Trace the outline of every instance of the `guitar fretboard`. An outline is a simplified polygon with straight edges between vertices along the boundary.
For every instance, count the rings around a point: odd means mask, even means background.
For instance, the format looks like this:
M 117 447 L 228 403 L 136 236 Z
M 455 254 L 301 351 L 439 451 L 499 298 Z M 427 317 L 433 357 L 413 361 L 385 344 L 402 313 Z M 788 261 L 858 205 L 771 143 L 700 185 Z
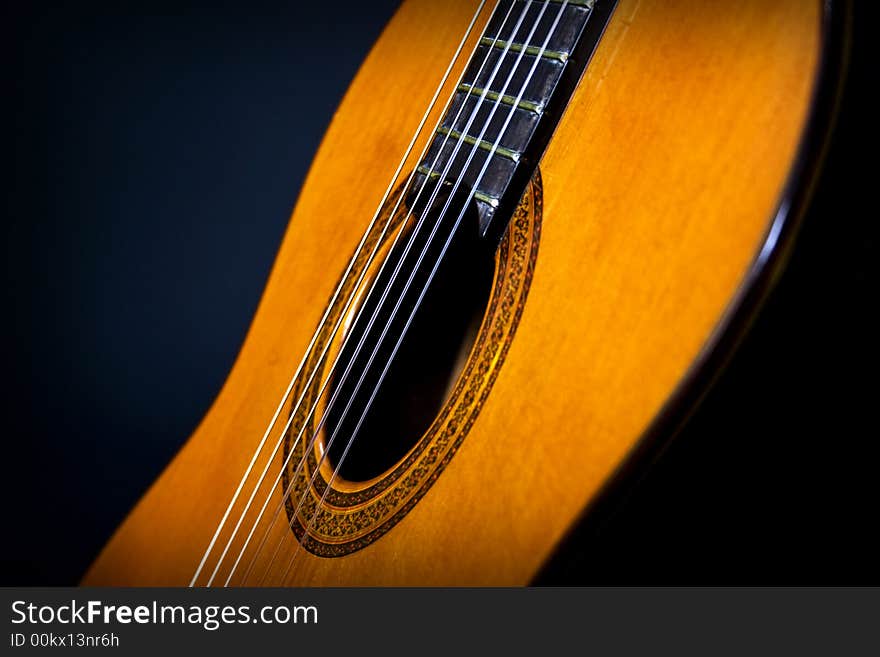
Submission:
M 451 183 L 459 180 L 472 191 L 480 213 L 480 229 L 484 234 L 496 211 L 503 203 L 518 170 L 527 168 L 530 176 L 595 44 L 590 45 L 585 55 L 579 43 L 598 5 L 603 5 L 606 13 L 596 34 L 596 42 L 614 3 L 600 0 L 546 1 L 502 0 L 494 11 L 427 153 L 417 170 L 420 175 Z M 559 84 L 568 69 L 573 69 L 574 83 Z

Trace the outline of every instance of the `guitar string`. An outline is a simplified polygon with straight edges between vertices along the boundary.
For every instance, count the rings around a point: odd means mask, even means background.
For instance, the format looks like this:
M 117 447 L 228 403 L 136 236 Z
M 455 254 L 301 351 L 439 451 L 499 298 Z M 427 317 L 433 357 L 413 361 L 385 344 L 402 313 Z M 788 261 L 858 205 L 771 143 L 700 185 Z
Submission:
M 404 260 L 409 253 L 421 227 L 425 222 L 425 213 L 417 223 L 391 277 L 390 281 L 384 291 L 358 345 L 348 365 L 336 390 L 327 405 L 326 411 L 320 420 L 304 451 L 304 456 L 300 461 L 295 470 L 294 474 L 272 516 L 270 523 L 264 532 L 259 545 L 252 556 L 248 570 L 242 580 L 246 580 L 277 519 L 292 491 L 292 486 L 305 464 L 305 459 L 312 449 L 319 433 L 333 405 L 336 401 L 356 359 L 364 345 L 369 333 L 372 328 L 387 297 L 396 280 Z M 314 412 L 330 380 L 329 376 L 318 392 L 314 403 L 305 419 L 291 450 L 298 444 L 299 438 L 307 427 L 307 422 Z M 464 131 L 467 132 L 488 92 L 489 88 L 503 61 L 503 55 L 491 76 L 485 90 L 481 95 Z M 459 139 L 440 178 L 445 178 L 462 143 Z M 476 75 L 478 79 L 490 59 L 492 48 L 500 37 L 496 36 L 487 51 L 487 55 Z M 433 172 L 437 162 L 450 137 L 447 133 L 428 172 Z M 516 3 L 511 2 L 507 13 L 499 29 L 499 35 L 506 25 Z M 277 544 L 270 560 L 270 567 L 283 543 L 284 535 Z M 528 0 L 514 31 L 518 28 L 526 14 L 532 0 Z M 425 207 L 430 208 L 433 204 L 439 191 L 439 186 L 434 191 Z M 464 102 L 453 120 L 453 127 L 457 124 L 465 105 Z M 286 467 L 286 461 L 282 466 L 278 479 L 282 476 Z M 428 183 L 426 177 L 422 189 Z M 412 214 L 412 209 L 403 222 Z M 383 335 L 388 331 L 386 326 Z M 393 322 L 393 314 L 389 321 Z M 413 209 L 417 203 L 412 203 Z M 360 386 L 362 380 L 357 383 Z M 267 499 L 266 504 L 271 500 Z
M 252 457 L 198 565 L 188 586 L 193 587 L 202 571 L 233 508 L 238 500 L 262 450 L 283 409 L 322 330 L 349 274 L 363 250 L 367 240 L 377 221 L 431 113 L 447 80 L 467 41 L 487 0 L 481 0 L 418 126 L 380 201 L 378 206 L 338 283 L 310 341 Z M 353 293 L 346 306 L 350 305 L 354 298 L 357 290 L 377 251 L 375 248 L 368 258 L 361 277 L 353 288 Z M 261 477 L 261 481 L 265 476 L 265 471 L 274 458 L 274 453 L 267 461 L 267 466 Z M 335 336 L 344 313 L 332 331 Z M 407 187 L 414 176 L 414 170 L 406 182 Z M 260 487 L 257 483 L 255 490 Z
M 282 429 L 274 448 L 245 506 L 240 515 L 207 582 L 208 587 L 212 584 L 220 568 L 224 563 L 230 547 L 235 539 L 255 497 L 261 486 L 270 467 L 295 416 L 292 412 L 287 422 Z M 390 225 L 388 222 L 384 227 L 363 271 L 353 287 L 354 292 L 340 314 L 336 324 L 331 332 L 328 341 L 319 357 L 319 361 L 324 358 L 348 310 L 356 296 L 361 283 L 375 254 L 383 242 Z M 314 370 L 308 378 L 301 394 L 292 407 L 293 412 L 300 406 L 318 370 Z M 403 199 L 401 195 L 391 212 L 392 217 L 396 212 Z M 414 169 L 404 186 L 407 190 L 411 184 L 415 171 Z M 251 539 L 255 528 L 252 528 L 245 542 L 245 549 Z M 420 161 L 424 156 L 430 144 L 426 144 L 419 157 Z M 265 511 L 265 503 L 258 516 L 257 524 Z M 240 553 L 233 567 L 232 574 L 237 566 L 241 555 Z M 400 234 L 394 237 L 394 245 L 398 242 Z M 271 492 L 277 485 L 277 480 L 270 489 Z M 385 265 L 383 261 L 380 273 L 384 270 Z M 443 109 L 444 114 L 448 107 L 448 103 Z M 331 368 L 331 376 L 336 363 Z M 359 318 L 362 309 L 356 314 Z M 226 583 L 230 582 L 228 577 Z
M 207 586 L 211 585 L 224 562 L 229 549 L 232 544 L 269 469 L 295 417 L 295 413 L 300 407 L 316 374 L 320 370 L 316 368 L 310 373 L 299 397 L 292 407 L 290 416 L 281 431 L 272 453 L 266 463 L 260 478 L 254 488 L 232 531 L 208 581 Z M 404 197 L 401 195 L 391 210 L 388 221 L 383 228 L 367 262 L 353 288 L 353 293 L 344 307 L 318 359 L 318 363 L 325 357 L 332 344 L 332 341 L 357 295 L 357 289 L 363 281 L 373 257 L 380 247 L 391 225 L 391 218 L 397 211 Z M 261 509 L 226 579 L 223 586 L 227 586 L 239 564 L 243 551 L 247 547 L 271 497 L 271 493 L 277 486 L 281 478 L 280 473 L 269 489 L 269 494 Z M 441 116 L 431 134 L 436 130 L 452 99 L 451 97 L 442 110 Z M 395 236 L 392 245 L 392 249 L 396 245 L 404 229 L 405 223 Z M 404 186 L 407 190 L 412 182 L 415 172 L 414 168 Z M 339 358 L 338 354 L 328 373 L 328 381 L 335 368 Z M 429 141 L 421 152 L 418 159 L 422 160 L 430 145 Z M 282 471 L 293 454 L 292 450 L 285 459 Z M 386 261 L 380 265 L 379 276 L 385 268 Z M 360 308 L 356 314 L 356 322 L 364 308 Z M 299 435 L 292 448 L 294 450 L 299 440 Z M 420 197 L 421 189 L 416 199 Z
M 292 444 L 276 478 L 269 490 L 268 494 L 254 522 L 223 585 L 228 586 L 257 529 L 261 520 L 272 497 L 272 493 L 281 481 L 284 471 L 293 455 L 306 427 L 302 426 Z M 306 416 L 306 420 L 312 417 L 319 401 L 327 387 L 343 353 L 343 349 L 340 349 L 330 367 L 327 377 L 323 380 L 315 402 L 309 409 Z M 245 582 L 254 567 L 256 558 L 267 540 L 269 531 L 276 521 L 282 505 L 278 505 L 270 521 L 269 528 L 263 535 L 241 580 Z M 401 223 L 401 227 L 391 245 L 389 252 L 393 252 L 399 240 L 403 233 L 411 215 L 411 210 Z M 434 172 L 439 157 L 449 138 L 448 134 L 444 138 L 440 148 L 429 168 L 429 174 Z M 413 207 L 417 204 L 427 186 L 428 178 L 426 177 L 412 203 Z M 293 422 L 298 407 L 293 407 L 282 435 L 279 440 L 283 440 L 284 434 Z M 408 253 L 421 225 L 419 222 L 414 228 L 404 253 Z M 389 286 L 383 294 L 379 306 L 387 296 L 388 290 L 394 283 L 399 272 L 399 265 L 392 274 Z M 362 302 L 351 325 L 358 323 L 367 304 Z M 353 364 L 352 358 L 342 375 L 341 381 L 345 381 Z M 304 386 L 303 395 L 307 393 L 309 385 L 318 369 L 316 367 L 311 376 Z M 378 273 L 375 278 L 377 283 L 388 262 L 387 258 L 382 264 Z M 379 308 L 369 320 L 367 331 L 371 328 L 375 321 Z M 454 98 L 454 91 L 444 107 L 444 113 Z M 314 436 L 306 447 L 306 453 L 314 446 Z M 366 292 L 366 296 L 372 295 L 375 291 L 375 284 Z M 504 20 L 503 25 L 509 16 L 513 6 L 511 2 L 511 8 Z M 481 73 L 487 60 L 484 61 L 477 75 Z M 316 362 L 320 362 L 326 352 L 326 347 L 325 350 Z M 443 118 L 442 115 L 435 127 L 435 132 Z M 476 52 L 479 42 L 472 53 L 471 60 Z M 428 150 L 429 142 L 423 151 L 422 156 Z M 467 65 L 462 73 L 464 75 L 471 62 Z M 463 109 L 463 105 L 458 112 L 456 120 Z M 344 348 L 348 338 L 342 341 Z M 495 8 L 496 11 L 501 4 L 500 1 Z M 300 462 L 297 471 L 302 466 Z
M 409 253 L 422 226 L 425 222 L 424 214 L 416 224 L 405 247 L 402 255 L 391 275 L 390 280 L 381 297 L 367 325 L 364 335 L 358 344 L 341 377 L 340 384 L 327 405 L 328 412 L 338 397 L 342 385 L 347 379 L 351 371 L 353 364 L 364 345 L 366 337 L 372 328 L 387 297 L 399 274 L 403 261 Z M 257 518 L 253 523 L 250 532 L 226 581 L 226 586 L 230 582 L 238 563 L 249 545 L 252 535 L 257 529 L 264 512 L 270 501 L 275 488 L 281 480 L 290 459 L 294 455 L 294 451 L 307 427 L 307 422 L 313 415 L 332 377 L 332 371 L 342 354 L 341 348 L 334 362 L 330 373 L 324 380 L 314 402 L 307 413 L 305 420 L 290 448 L 287 457 L 283 462 L 275 482 L 270 490 Z M 257 558 L 265 544 L 291 491 L 290 485 L 288 485 L 267 526 L 257 547 L 253 554 L 242 580 L 246 581 L 254 566 Z M 305 448 L 304 454 L 308 454 L 313 447 L 319 431 L 326 418 L 326 413 L 320 420 L 318 428 L 312 436 Z M 438 151 L 429 169 L 429 174 L 434 171 L 440 156 L 450 137 L 448 133 L 444 138 Z M 461 144 L 458 142 L 441 176 L 445 178 Z M 480 97 L 477 106 L 468 122 L 468 128 L 474 119 L 481 103 L 488 93 L 488 88 Z M 427 185 L 429 178 L 426 177 L 412 205 L 414 209 Z M 490 59 L 491 48 L 490 47 L 476 75 L 480 76 Z M 512 2 L 501 24 L 501 30 L 506 24 L 516 3 Z M 439 189 L 437 187 L 429 199 L 427 208 L 433 204 Z M 453 121 L 453 125 L 458 122 L 464 107 L 463 103 Z M 528 0 L 527 4 L 516 27 L 521 23 L 532 0 Z M 295 471 L 294 480 L 305 463 L 301 459 Z M 413 211 L 409 210 L 401 225 L 406 225 Z M 501 64 L 499 59 L 498 66 L 490 79 L 490 84 Z M 361 318 L 359 310 L 355 323 Z M 361 304 L 361 312 L 368 304 Z M 496 35 L 492 45 L 499 39 Z M 294 420 L 293 413 L 288 424 Z M 396 246 L 396 239 L 390 250 Z M 277 554 L 278 546 L 272 555 Z M 450 101 L 456 96 L 454 92 Z M 374 293 L 372 288 L 368 294 Z
M 490 151 L 490 155 L 485 161 L 469 194 L 467 201 L 460 212 L 419 296 L 388 358 L 378 381 L 374 386 L 369 399 L 321 497 L 311 518 L 281 578 L 279 582 L 285 582 L 296 559 L 317 517 L 362 424 L 407 331 L 467 210 L 469 204 L 491 161 L 491 157 L 496 151 L 534 74 L 541 57 L 544 53 L 569 1 L 564 0 L 527 75 Z M 518 56 L 499 99 L 494 105 L 477 140 L 481 141 L 495 112 L 500 105 L 500 97 L 507 93 L 507 89 L 518 67 L 526 49 L 522 48 Z M 295 521 L 304 502 L 310 492 L 316 476 L 328 453 L 329 445 L 316 467 L 315 472 L 291 518 L 291 525 Z M 446 213 L 458 187 L 465 177 L 460 175 L 441 212 L 441 217 Z M 531 31 L 523 43 L 529 43 L 550 1 L 544 3 Z M 477 150 L 475 145 L 470 154 L 465 169 Z M 415 268 L 417 270 L 427 249 L 421 253 Z M 412 279 L 412 275 L 407 284 L 407 288 Z M 397 306 L 392 313 L 397 313 Z
M 220 568 L 224 562 L 229 549 L 237 535 L 242 523 L 246 517 L 252 503 L 264 480 L 269 468 L 273 462 L 295 415 L 291 414 L 287 422 L 281 431 L 272 453 L 266 463 L 262 473 L 236 523 L 208 581 L 207 586 L 212 584 Z M 352 288 L 352 294 L 345 305 L 334 326 L 319 359 L 323 360 L 329 348 L 351 305 L 357 297 L 357 291 L 365 277 L 370 265 L 384 240 L 391 225 L 390 219 L 383 227 L 378 239 L 364 266 L 360 275 Z M 458 58 L 464 44 L 485 4 L 485 0 L 479 6 L 457 51 L 432 99 L 431 106 L 433 107 L 454 63 Z M 292 407 L 292 412 L 299 408 L 318 369 L 312 371 L 299 397 Z M 396 213 L 403 199 L 401 194 L 391 211 L 390 218 Z M 408 189 L 411 184 L 415 173 L 414 168 L 403 187 Z M 428 147 L 427 143 L 417 159 L 421 160 L 424 156 Z M 417 131 L 420 132 L 425 122 L 424 117 Z M 441 112 L 445 113 L 448 106 L 448 102 Z M 394 237 L 394 244 L 399 238 L 399 234 Z M 277 485 L 277 481 L 271 486 L 270 491 Z M 266 509 L 264 505 L 260 515 Z M 380 270 L 384 269 L 384 261 Z M 253 531 L 248 536 L 249 541 Z
M 405 335 L 417 311 L 458 228 L 477 187 L 484 176 L 493 155 L 497 149 L 515 113 L 516 108 L 533 76 L 540 58 L 543 55 L 569 1 L 564 0 L 535 60 L 491 149 L 490 155 L 484 163 L 468 197 L 449 235 L 409 316 L 375 385 L 363 411 L 342 454 L 303 534 L 303 539 L 299 542 L 279 582 L 284 583 L 318 515 L 363 422 Z M 328 453 L 326 449 L 301 499 L 291 518 L 291 525 L 298 517 L 299 512 L 314 483 L 315 477 Z M 509 83 L 518 67 L 524 48 L 517 60 L 501 94 L 505 94 Z M 500 103 L 497 101 L 477 141 L 482 140 L 492 116 Z M 535 27 L 524 42 L 529 43 L 535 28 L 540 21 L 549 1 L 542 9 L 536 21 Z M 445 215 L 455 193 L 453 189 L 440 215 Z M 415 267 L 417 270 L 427 248 L 422 253 Z M 463 175 L 456 181 L 455 188 L 459 186 L 463 179 Z M 468 164 L 475 153 L 476 145 L 468 158 Z M 442 219 L 437 222 L 438 226 Z

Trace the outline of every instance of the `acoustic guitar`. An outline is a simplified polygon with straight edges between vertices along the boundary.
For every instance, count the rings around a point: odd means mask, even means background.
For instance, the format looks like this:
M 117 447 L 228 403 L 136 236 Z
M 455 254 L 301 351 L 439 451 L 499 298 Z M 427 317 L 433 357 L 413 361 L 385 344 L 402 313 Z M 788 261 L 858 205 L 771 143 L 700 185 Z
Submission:
M 86 585 L 514 585 L 531 583 L 566 538 L 674 432 L 721 366 L 778 272 L 809 193 L 831 119 L 842 59 L 840 8 L 817 0 L 533 0 L 405 0 L 374 46 L 333 118 L 307 177 L 248 335 L 221 393 L 188 442 L 115 533 L 83 580 Z

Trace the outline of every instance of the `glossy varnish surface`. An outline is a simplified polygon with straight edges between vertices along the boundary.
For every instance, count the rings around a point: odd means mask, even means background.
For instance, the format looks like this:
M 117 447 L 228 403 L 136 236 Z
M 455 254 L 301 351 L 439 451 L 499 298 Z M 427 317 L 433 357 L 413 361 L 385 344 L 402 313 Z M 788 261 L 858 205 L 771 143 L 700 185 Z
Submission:
M 797 1 L 622 0 L 541 164 L 544 192 L 543 231 L 534 277 L 522 318 L 500 374 L 468 437 L 430 491 L 395 528 L 369 547 L 334 560 L 302 553 L 289 583 L 307 585 L 356 584 L 526 584 L 579 513 L 614 472 L 684 376 L 736 294 L 764 239 L 794 158 L 808 112 L 819 59 L 820 3 Z M 277 403 L 462 34 L 476 2 L 405 1 L 362 68 L 336 114 L 310 171 L 249 334 L 226 384 L 197 431 L 114 536 L 85 579 L 86 584 L 187 584 Z

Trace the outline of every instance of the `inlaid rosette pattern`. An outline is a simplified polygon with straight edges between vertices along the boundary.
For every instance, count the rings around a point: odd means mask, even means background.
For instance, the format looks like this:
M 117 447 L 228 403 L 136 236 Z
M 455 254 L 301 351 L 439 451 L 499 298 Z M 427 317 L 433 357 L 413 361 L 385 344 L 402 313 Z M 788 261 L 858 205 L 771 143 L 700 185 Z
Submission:
M 301 433 L 306 438 L 314 435 L 322 409 L 320 402 L 312 415 L 307 412 L 316 402 L 327 367 L 338 347 L 328 349 L 323 359 L 319 360 L 357 280 L 368 263 L 368 257 L 385 232 L 387 240 L 403 218 L 386 216 L 376 223 L 361 254 L 349 273 L 301 374 L 294 387 L 293 400 L 299 397 L 306 381 L 313 380 L 284 438 L 283 490 L 291 490 L 284 503 L 288 522 L 296 537 L 309 552 L 322 557 L 339 557 L 363 548 L 377 540 L 396 525 L 428 491 L 454 456 L 471 429 L 501 369 L 524 308 L 536 262 L 541 231 L 543 190 L 540 172 L 536 171 L 513 216 L 495 254 L 495 271 L 490 299 L 475 341 L 458 378 L 441 410 L 426 432 L 397 464 L 378 477 L 366 482 L 349 482 L 333 476 L 332 464 L 326 459 L 320 464 L 324 437 L 322 429 L 303 462 L 308 439 L 294 440 Z

